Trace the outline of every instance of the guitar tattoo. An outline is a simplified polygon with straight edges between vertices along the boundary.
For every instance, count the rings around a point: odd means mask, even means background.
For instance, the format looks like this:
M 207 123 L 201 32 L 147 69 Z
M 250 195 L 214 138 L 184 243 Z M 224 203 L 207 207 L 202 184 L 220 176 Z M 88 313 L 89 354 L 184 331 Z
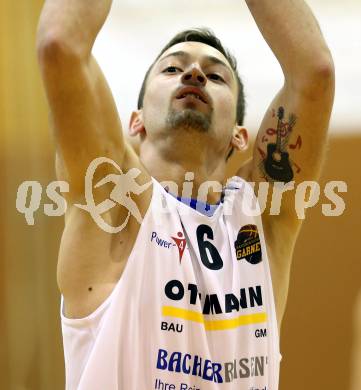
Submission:
M 289 158 L 289 154 L 286 149 L 292 129 L 296 122 L 296 116 L 293 114 L 290 115 L 288 123 L 283 123 L 284 113 L 284 109 L 281 105 L 278 110 L 277 116 L 278 120 L 276 133 L 277 133 L 276 143 L 269 143 L 267 146 L 267 155 L 263 162 L 264 166 L 264 170 L 268 177 L 275 181 L 288 182 L 293 179 L 294 175 Z M 287 126 L 287 133 L 282 143 L 281 141 L 281 132 L 284 131 L 285 126 Z

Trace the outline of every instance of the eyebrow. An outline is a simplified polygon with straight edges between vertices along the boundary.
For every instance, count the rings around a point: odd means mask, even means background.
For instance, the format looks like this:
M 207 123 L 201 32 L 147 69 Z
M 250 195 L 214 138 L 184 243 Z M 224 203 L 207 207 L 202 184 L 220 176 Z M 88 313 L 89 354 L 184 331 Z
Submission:
M 230 67 L 223 61 L 216 57 L 211 55 L 206 55 L 205 57 L 206 61 L 207 61 L 213 64 L 220 65 L 226 68 L 232 75 L 234 77 L 233 71 L 231 71 Z M 184 51 L 177 51 L 175 52 L 170 53 L 159 60 L 159 62 L 163 61 L 169 57 L 182 57 L 188 59 L 192 56 L 188 53 Z

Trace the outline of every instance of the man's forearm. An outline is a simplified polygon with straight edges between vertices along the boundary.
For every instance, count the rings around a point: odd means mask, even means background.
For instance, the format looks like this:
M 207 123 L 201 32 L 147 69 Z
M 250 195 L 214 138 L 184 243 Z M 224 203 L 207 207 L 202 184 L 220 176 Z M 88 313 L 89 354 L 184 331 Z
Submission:
M 246 0 L 247 5 L 251 12 L 263 36 L 274 53 L 278 60 L 282 68 L 286 79 L 295 83 L 299 82 L 302 83 L 318 74 L 323 74 L 327 75 L 332 69 L 332 57 L 315 18 L 307 4 L 302 0 Z
M 39 23 L 38 34 L 38 46 L 46 45 L 50 41 L 55 41 L 59 44 L 65 44 L 69 46 L 80 55 L 89 55 L 97 35 L 105 21 L 111 8 L 112 0 L 46 0 L 42 12 Z

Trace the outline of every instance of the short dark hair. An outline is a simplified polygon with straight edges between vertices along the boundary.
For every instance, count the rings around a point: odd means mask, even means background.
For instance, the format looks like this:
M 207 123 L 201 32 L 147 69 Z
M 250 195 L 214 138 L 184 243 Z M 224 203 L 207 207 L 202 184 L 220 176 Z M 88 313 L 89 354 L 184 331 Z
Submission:
M 171 39 L 161 51 L 155 60 L 146 72 L 138 98 L 138 109 L 142 109 L 143 104 L 147 80 L 150 72 L 157 61 L 162 55 L 166 51 L 171 47 L 179 43 L 186 42 L 198 42 L 206 44 L 214 48 L 223 54 L 228 61 L 235 75 L 238 87 L 238 95 L 236 116 L 238 125 L 243 125 L 245 110 L 245 104 L 244 87 L 238 72 L 236 58 L 225 48 L 223 46 L 221 42 L 209 28 L 195 28 L 193 29 L 185 30 L 180 32 Z M 232 155 L 233 148 L 227 157 L 227 159 Z

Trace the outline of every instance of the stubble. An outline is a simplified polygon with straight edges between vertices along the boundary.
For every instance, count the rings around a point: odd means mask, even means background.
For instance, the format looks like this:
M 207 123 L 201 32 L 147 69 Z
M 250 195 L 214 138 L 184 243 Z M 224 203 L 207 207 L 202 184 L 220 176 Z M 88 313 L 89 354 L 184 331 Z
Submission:
M 212 111 L 208 113 L 203 113 L 196 110 L 187 108 L 181 111 L 177 111 L 170 107 L 168 114 L 166 122 L 168 130 L 181 129 L 190 131 L 195 130 L 203 133 L 209 131 L 211 125 Z

